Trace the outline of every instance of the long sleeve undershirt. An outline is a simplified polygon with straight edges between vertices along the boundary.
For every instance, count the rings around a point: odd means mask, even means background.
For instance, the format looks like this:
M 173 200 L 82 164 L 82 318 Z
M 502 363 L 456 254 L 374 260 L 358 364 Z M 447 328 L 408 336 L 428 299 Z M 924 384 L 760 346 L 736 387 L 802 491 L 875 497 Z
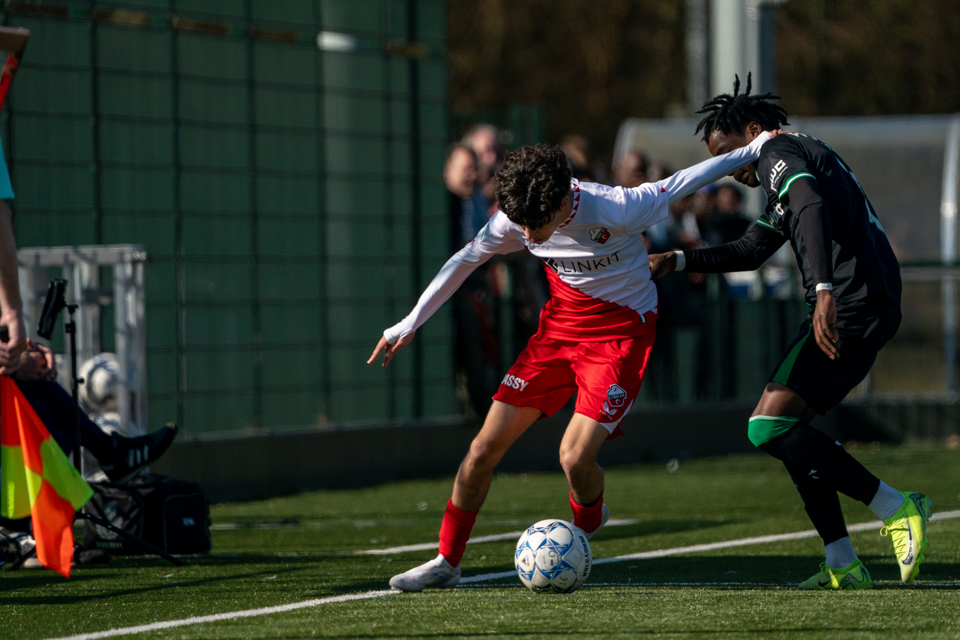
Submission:
M 790 234 L 794 241 L 796 250 L 804 253 L 804 280 L 809 288 L 821 283 L 833 284 L 832 235 L 827 207 L 819 191 L 815 179 L 806 177 L 795 181 L 781 203 L 784 208 L 784 228 L 792 230 Z M 686 264 L 683 270 L 692 272 L 717 273 L 756 270 L 788 239 L 779 232 L 760 225 L 755 224 L 738 240 L 715 247 L 683 252 Z
M 476 268 L 485 263 L 492 256 L 478 254 L 472 250 L 472 245 L 467 245 L 451 257 L 443 266 L 422 294 L 412 312 L 400 322 L 384 331 L 384 336 L 390 344 L 396 344 L 398 339 L 414 332 L 442 306 L 456 291 Z
M 445 301 L 449 299 L 475 268 L 488 261 L 491 256 L 475 251 L 471 243 L 452 256 L 444 265 L 428 286 L 409 315 L 400 322 L 384 331 L 384 336 L 390 344 L 396 344 L 398 339 L 414 332 L 440 308 Z M 672 203 L 758 159 L 761 147 L 770 137 L 770 133 L 764 132 L 748 145 L 732 152 L 703 161 L 656 183 Z M 508 247 L 512 250 L 520 250 L 523 244 Z
M 747 231 L 744 236 L 735 241 L 714 247 L 695 250 L 687 250 L 683 252 L 686 264 L 682 270 L 701 273 L 719 273 L 755 270 L 774 254 L 785 241 L 785 237 L 776 231 L 754 224 Z
M 695 192 L 701 188 L 731 174 L 738 169 L 758 159 L 762 145 L 770 139 L 770 132 L 762 132 L 750 144 L 725 154 L 708 159 L 683 170 L 678 171 L 671 176 L 655 183 L 666 192 L 671 204 Z

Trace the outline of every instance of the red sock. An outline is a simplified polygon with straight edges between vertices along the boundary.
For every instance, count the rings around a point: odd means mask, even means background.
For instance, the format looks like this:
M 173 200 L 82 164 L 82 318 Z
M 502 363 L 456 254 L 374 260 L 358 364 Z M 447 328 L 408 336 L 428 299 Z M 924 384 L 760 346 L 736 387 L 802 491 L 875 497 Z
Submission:
M 601 523 L 602 517 L 603 494 L 602 492 L 597 500 L 591 504 L 586 506 L 578 504 L 574 499 L 572 491 L 570 497 L 570 503 L 574 516 L 573 524 L 587 533 L 591 533 L 599 528 Z
M 440 538 L 439 551 L 450 564 L 455 567 L 459 565 L 464 554 L 466 545 L 477 517 L 477 513 L 465 511 L 453 505 L 451 499 L 447 504 L 440 531 Z

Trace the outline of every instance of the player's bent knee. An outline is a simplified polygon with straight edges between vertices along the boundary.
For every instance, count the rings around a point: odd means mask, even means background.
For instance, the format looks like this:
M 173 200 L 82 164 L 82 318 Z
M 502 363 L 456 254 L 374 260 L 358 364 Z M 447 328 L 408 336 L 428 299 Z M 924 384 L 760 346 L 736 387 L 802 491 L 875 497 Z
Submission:
M 473 441 L 464 462 L 468 467 L 473 468 L 483 469 L 496 466 L 503 454 L 489 440 L 482 440 L 478 438 Z
M 595 458 L 586 454 L 581 450 L 577 449 L 563 450 L 560 451 L 560 463 L 565 473 L 568 477 L 575 476 L 581 472 L 593 469 L 595 465 Z
M 785 434 L 799 422 L 799 418 L 787 416 L 772 416 L 758 415 L 750 418 L 748 426 L 748 437 L 754 446 L 759 447 L 768 442 Z

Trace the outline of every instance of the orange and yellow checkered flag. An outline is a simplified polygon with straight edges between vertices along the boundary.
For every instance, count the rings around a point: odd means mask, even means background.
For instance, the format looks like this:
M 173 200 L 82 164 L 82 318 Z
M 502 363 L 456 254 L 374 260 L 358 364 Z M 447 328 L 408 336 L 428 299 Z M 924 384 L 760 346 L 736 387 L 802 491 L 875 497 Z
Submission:
M 38 560 L 42 565 L 69 577 L 74 545 L 72 528 L 74 515 L 92 496 L 92 490 L 72 464 L 46 428 L 13 380 L 7 376 L 0 376 L 0 495 L 0 516 L 15 519 L 31 516 Z

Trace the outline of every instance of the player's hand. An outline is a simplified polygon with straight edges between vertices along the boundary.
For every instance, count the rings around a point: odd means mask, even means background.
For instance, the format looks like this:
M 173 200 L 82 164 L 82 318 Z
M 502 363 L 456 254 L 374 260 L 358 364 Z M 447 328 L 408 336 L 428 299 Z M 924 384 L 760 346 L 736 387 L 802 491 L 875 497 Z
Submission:
M 396 343 L 392 345 L 382 336 L 372 354 L 366 364 L 371 364 L 375 362 L 382 351 L 384 354 L 383 367 L 387 367 L 397 351 L 412 342 L 415 332 L 413 332 L 398 339 Z
M 768 132 L 772 135 L 770 135 L 770 139 L 772 139 L 782 134 L 789 133 L 788 131 L 780 129 L 775 129 Z
M 832 360 L 839 358 L 837 346 L 839 336 L 836 326 L 836 306 L 835 299 L 831 291 L 823 290 L 817 292 L 817 302 L 813 317 L 813 325 L 815 340 L 820 349 Z
M 656 280 L 675 270 L 676 266 L 676 253 L 672 252 L 648 255 L 648 259 L 651 276 L 651 280 Z
M 18 369 L 21 363 L 21 354 L 27 349 L 26 334 L 22 313 L 18 310 L 11 310 L 0 313 L 0 326 L 7 328 L 8 338 L 5 342 L 0 342 L 0 375 L 9 375 Z

